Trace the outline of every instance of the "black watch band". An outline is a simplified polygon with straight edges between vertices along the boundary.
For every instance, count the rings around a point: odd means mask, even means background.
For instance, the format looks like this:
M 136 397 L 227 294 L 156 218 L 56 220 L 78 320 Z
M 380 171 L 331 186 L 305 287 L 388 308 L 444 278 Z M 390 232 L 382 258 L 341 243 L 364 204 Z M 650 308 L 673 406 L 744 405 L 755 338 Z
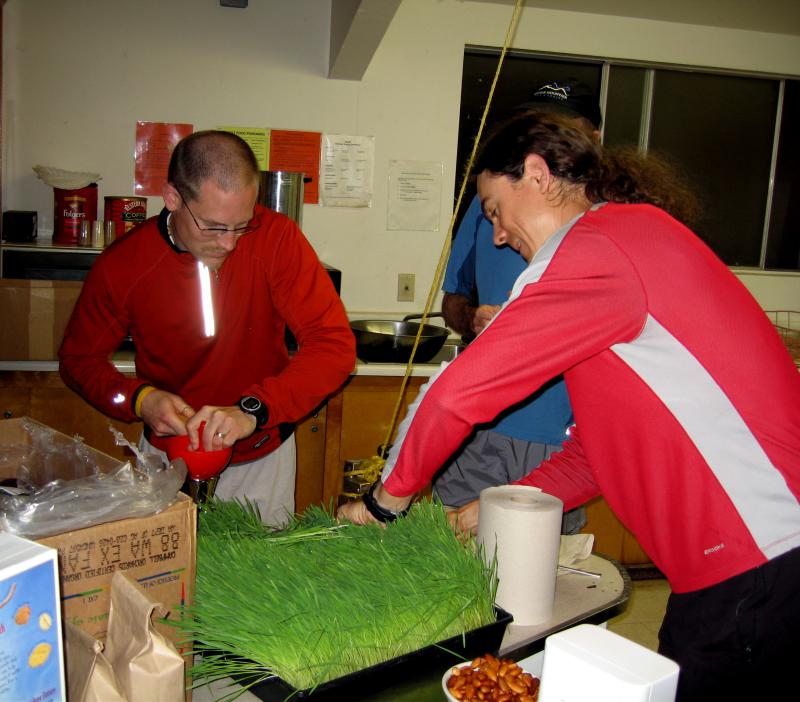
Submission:
M 256 428 L 261 429 L 268 423 L 269 413 L 267 406 L 257 396 L 242 396 L 238 402 L 238 406 L 241 411 L 252 416 L 256 419 Z
M 404 516 L 408 512 L 408 508 L 399 512 L 394 512 L 379 505 L 373 494 L 380 481 L 376 481 L 362 497 L 362 499 L 367 509 L 374 518 L 380 522 L 385 523 L 391 522 L 395 520 L 400 516 Z

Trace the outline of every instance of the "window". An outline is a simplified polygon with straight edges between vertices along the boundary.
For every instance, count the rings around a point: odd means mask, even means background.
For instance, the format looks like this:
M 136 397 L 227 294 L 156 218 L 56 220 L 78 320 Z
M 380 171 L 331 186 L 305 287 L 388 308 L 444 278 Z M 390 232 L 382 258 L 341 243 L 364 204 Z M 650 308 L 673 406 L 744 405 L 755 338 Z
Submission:
M 605 98 L 603 136 L 605 145 L 632 144 L 665 154 L 679 165 L 696 191 L 703 209 L 703 218 L 695 228 L 727 265 L 778 270 L 800 270 L 800 136 L 792 126 L 800 123 L 800 81 L 776 77 L 755 76 L 681 67 L 666 67 L 591 58 L 544 56 L 529 52 L 515 52 L 506 57 L 487 124 L 491 125 L 528 97 L 541 83 L 554 77 L 574 77 L 596 88 Z M 496 67 L 499 50 L 470 47 L 465 51 L 457 163 L 465 167 Z M 459 215 L 465 210 L 475 186 L 465 198 Z

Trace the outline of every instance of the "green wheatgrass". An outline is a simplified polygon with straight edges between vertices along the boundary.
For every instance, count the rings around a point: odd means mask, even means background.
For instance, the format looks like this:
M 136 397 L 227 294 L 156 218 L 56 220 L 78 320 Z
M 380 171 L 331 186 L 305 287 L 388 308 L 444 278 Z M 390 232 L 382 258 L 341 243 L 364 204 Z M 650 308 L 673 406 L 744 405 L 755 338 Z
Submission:
M 198 536 L 195 605 L 185 608 L 180 625 L 194 641 L 194 652 L 204 654 L 192 670 L 196 685 L 233 675 L 249 686 L 275 676 L 302 691 L 496 621 L 493 603 L 497 582 L 492 568 L 486 568 L 471 539 L 465 545 L 455 537 L 441 505 L 426 500 L 415 505 L 406 517 L 384 527 L 373 525 L 362 527 L 337 523 L 331 512 L 312 506 L 279 532 L 264 528 L 251 506 L 215 500 L 202 511 Z

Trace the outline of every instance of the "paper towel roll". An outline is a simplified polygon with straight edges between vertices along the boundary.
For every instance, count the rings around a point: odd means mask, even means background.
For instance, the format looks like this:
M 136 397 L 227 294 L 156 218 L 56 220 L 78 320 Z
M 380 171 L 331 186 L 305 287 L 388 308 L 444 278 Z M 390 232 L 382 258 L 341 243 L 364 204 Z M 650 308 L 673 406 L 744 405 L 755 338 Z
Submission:
M 561 501 L 532 487 L 507 485 L 483 489 L 480 495 L 480 511 L 477 540 L 482 545 L 487 563 L 491 563 L 496 551 L 497 557 L 497 572 L 499 583 L 495 603 L 512 614 L 516 625 L 535 625 L 550 620 L 553 611 L 563 505 Z

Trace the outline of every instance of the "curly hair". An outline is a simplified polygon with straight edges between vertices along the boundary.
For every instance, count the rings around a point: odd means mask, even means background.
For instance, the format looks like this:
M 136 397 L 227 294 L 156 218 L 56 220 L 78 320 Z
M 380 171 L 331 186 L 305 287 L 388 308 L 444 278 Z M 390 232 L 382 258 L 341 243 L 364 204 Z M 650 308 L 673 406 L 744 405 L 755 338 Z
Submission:
M 698 222 L 700 208 L 696 198 L 674 163 L 661 155 L 640 152 L 634 147 L 619 147 L 605 148 L 593 141 L 587 133 L 574 125 L 570 118 L 555 113 L 529 113 L 512 118 L 498 126 L 483 144 L 475 164 L 475 173 L 484 171 L 518 180 L 522 178 L 526 156 L 536 154 L 543 158 L 552 174 L 561 181 L 562 192 L 568 195 L 571 190 L 579 189 L 590 202 L 647 203 L 657 206 L 688 226 Z

